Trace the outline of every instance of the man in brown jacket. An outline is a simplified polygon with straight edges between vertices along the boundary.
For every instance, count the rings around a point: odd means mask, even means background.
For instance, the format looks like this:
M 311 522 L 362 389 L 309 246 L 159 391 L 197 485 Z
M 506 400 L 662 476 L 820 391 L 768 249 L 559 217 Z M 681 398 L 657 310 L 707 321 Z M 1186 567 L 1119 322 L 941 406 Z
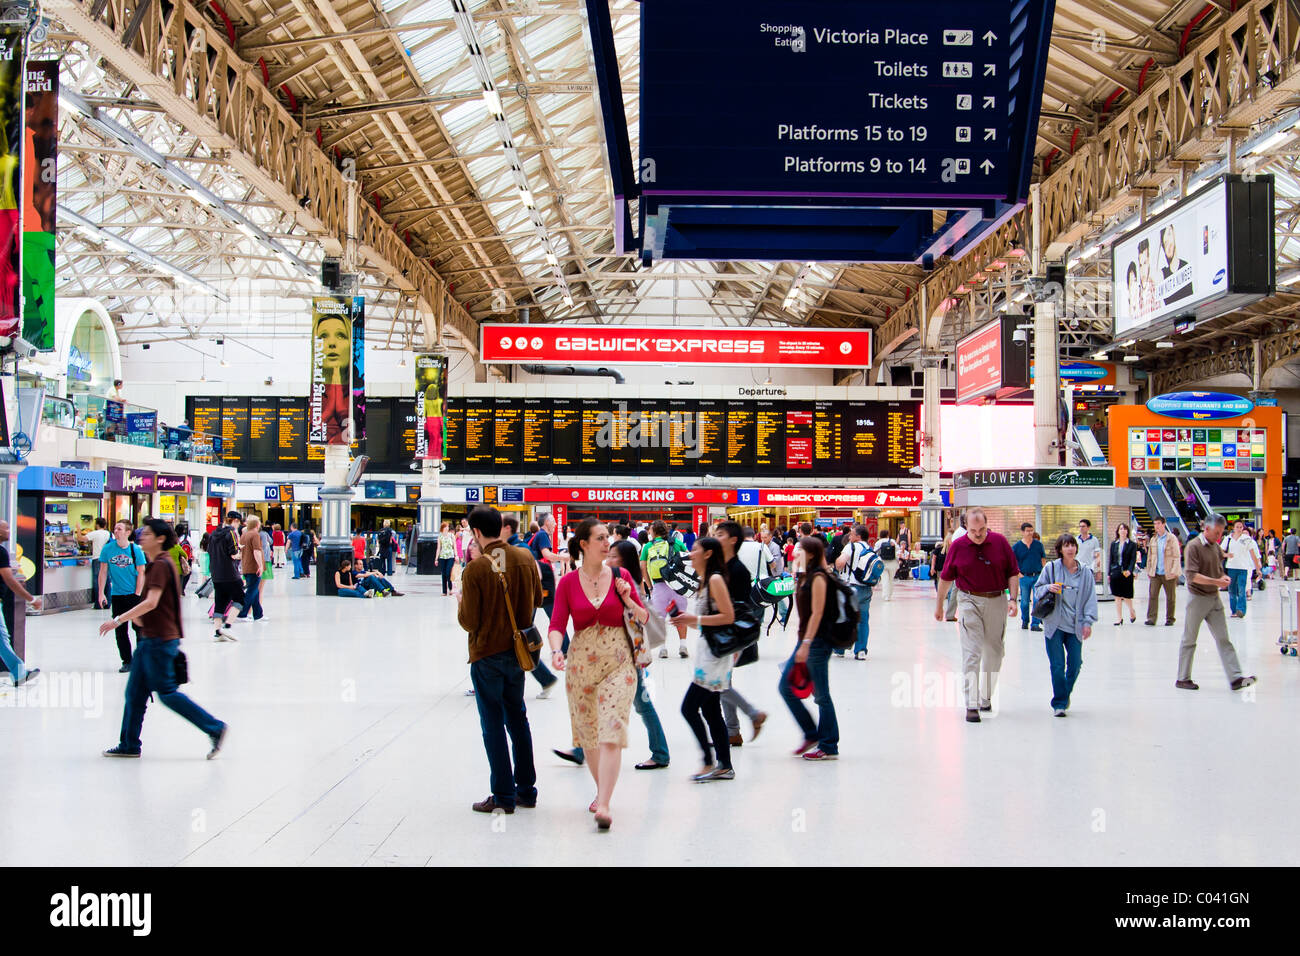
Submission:
M 1154 521 L 1154 532 L 1149 536 L 1146 569 L 1149 576 L 1149 594 L 1146 621 L 1146 626 L 1155 626 L 1160 594 L 1163 589 L 1166 599 L 1166 627 L 1175 624 L 1175 611 L 1178 579 L 1181 573 L 1181 548 L 1177 535 L 1167 529 L 1164 518 L 1156 517 Z
M 469 514 L 468 523 L 481 554 L 467 565 L 462 575 L 458 621 L 468 634 L 470 669 L 490 771 L 491 795 L 471 808 L 478 812 L 490 813 L 499 810 L 512 815 L 516 806 L 534 808 L 537 796 L 532 739 L 524 701 L 525 673 L 516 660 L 511 616 L 521 631 L 531 626 L 542 599 L 541 582 L 532 553 L 501 542 L 502 516 L 496 509 L 480 505 Z M 514 767 L 509 756 L 513 748 Z

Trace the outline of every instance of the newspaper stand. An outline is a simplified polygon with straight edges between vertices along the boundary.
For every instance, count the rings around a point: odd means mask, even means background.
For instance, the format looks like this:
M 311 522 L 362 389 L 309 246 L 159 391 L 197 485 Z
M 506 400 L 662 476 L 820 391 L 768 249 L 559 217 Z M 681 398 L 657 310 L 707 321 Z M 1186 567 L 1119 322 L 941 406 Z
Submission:
M 1278 581 L 1276 585 L 1280 595 L 1281 608 L 1280 625 L 1281 630 L 1278 640 L 1280 653 L 1284 656 L 1297 657 L 1298 636 L 1300 638 L 1300 584 L 1288 581 Z

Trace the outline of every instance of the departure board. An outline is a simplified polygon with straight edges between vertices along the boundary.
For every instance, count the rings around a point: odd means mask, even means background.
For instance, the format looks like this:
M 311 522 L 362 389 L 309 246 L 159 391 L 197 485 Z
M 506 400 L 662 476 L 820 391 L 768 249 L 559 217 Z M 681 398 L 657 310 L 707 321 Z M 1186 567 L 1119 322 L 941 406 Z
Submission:
M 465 398 L 465 424 L 463 434 L 463 462 L 465 471 L 471 473 L 481 473 L 491 471 L 494 463 L 495 410 L 493 398 Z
M 724 439 L 726 450 L 726 473 L 744 474 L 747 467 L 752 474 L 756 456 L 755 445 L 756 410 L 753 403 L 746 401 L 726 401 L 726 421 L 724 427 Z
M 445 463 L 448 470 L 455 471 L 464 471 L 464 463 L 465 400 L 461 398 L 448 399 L 444 421 L 445 437 Z
M 221 397 L 222 438 L 223 442 L 223 457 L 227 463 L 238 464 L 248 460 L 249 398 Z
M 498 398 L 494 400 L 494 436 L 492 470 L 502 470 L 517 471 L 522 463 L 523 401 L 518 399 Z
M 844 410 L 844 457 L 849 477 L 863 477 L 881 474 L 905 474 L 919 462 L 915 435 L 920 426 L 918 406 L 914 403 L 850 402 Z
M 278 438 L 277 445 L 278 459 L 281 464 L 306 464 L 306 399 L 282 397 L 278 399 Z
M 248 435 L 248 445 L 247 458 L 251 461 L 273 461 L 278 459 L 278 444 L 279 414 L 278 403 L 275 397 L 268 398 L 256 397 L 249 400 Z
M 187 420 L 194 431 L 220 437 L 222 433 L 221 422 L 221 406 L 218 398 L 195 398 L 190 399 L 190 406 L 188 410 Z
M 786 405 L 785 416 L 785 458 L 786 468 L 791 471 L 812 471 L 814 458 L 814 410 L 812 404 L 802 404 L 792 407 Z
M 843 455 L 843 426 L 844 414 L 841 403 L 833 402 L 818 402 L 814 404 L 813 421 L 813 439 L 812 458 L 819 463 L 842 461 Z
M 666 400 L 647 400 L 639 403 L 640 411 L 639 431 L 631 433 L 637 445 L 633 459 L 638 464 L 634 473 L 664 474 L 667 469 L 670 436 L 668 404 Z
M 547 399 L 524 399 L 521 435 L 521 458 L 523 470 L 527 472 L 545 474 L 550 472 L 552 459 L 553 414 L 551 404 Z
M 699 454 L 696 460 L 695 470 L 700 476 L 709 475 L 719 476 L 726 472 L 728 456 L 728 433 L 727 408 L 725 402 L 712 400 L 701 400 L 696 403 L 698 414 L 696 425 L 696 438 Z
M 754 402 L 755 432 L 755 446 L 754 463 L 756 473 L 762 475 L 778 475 L 784 472 L 788 466 L 787 451 L 785 441 L 786 403 L 768 401 Z
M 581 425 L 580 460 L 582 469 L 586 473 L 604 474 L 609 472 L 610 464 L 610 450 L 608 442 L 608 423 L 614 411 L 612 404 L 604 400 L 582 399 L 578 401 L 581 411 Z
M 417 435 L 420 424 L 416 416 L 416 400 L 412 398 L 399 398 L 393 404 L 392 420 L 393 426 L 393 441 L 394 459 L 399 462 L 414 461 L 417 449 Z M 444 417 L 444 437 L 447 433 L 447 419 Z
M 699 456 L 698 429 L 699 421 L 696 401 L 670 400 L 665 403 L 667 408 L 666 469 L 668 474 L 674 476 L 695 475 Z
M 576 399 L 557 399 L 550 402 L 552 438 L 551 447 L 552 469 L 557 474 L 578 474 L 581 466 L 582 430 L 582 409 Z
M 389 402 L 367 401 L 367 419 L 366 452 L 374 462 L 389 462 L 392 458 L 392 419 L 393 409 Z
M 608 446 L 609 452 L 608 470 L 610 474 L 623 475 L 639 473 L 639 462 L 638 458 L 640 427 L 639 421 L 640 403 L 635 402 L 618 401 L 600 412 L 602 426 L 596 435 L 597 443 Z M 584 411 L 584 431 L 588 419 Z

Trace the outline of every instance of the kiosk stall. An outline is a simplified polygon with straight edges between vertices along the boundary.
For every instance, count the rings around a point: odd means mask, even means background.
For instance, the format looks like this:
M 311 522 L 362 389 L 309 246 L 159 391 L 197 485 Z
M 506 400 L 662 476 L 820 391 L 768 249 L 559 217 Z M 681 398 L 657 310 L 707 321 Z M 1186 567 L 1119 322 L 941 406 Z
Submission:
M 93 606 L 90 547 L 85 537 L 101 513 L 105 477 L 103 472 L 82 469 L 29 466 L 18 475 L 18 518 L 12 562 L 27 579 L 26 586 L 30 593 L 44 597 L 43 611 L 28 611 L 35 614 L 77 609 Z

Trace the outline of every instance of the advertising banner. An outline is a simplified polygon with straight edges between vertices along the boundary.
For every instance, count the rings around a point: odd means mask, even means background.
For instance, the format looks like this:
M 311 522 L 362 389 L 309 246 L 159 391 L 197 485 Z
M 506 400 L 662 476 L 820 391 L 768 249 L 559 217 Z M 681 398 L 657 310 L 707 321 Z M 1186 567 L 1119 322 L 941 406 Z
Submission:
M 994 321 L 961 340 L 957 346 L 957 404 L 963 404 L 996 392 L 1002 385 L 1002 322 Z
M 1225 393 L 1203 392 L 1178 392 L 1157 396 L 1145 402 L 1148 410 L 1163 417 L 1187 420 L 1221 420 L 1241 417 L 1250 413 L 1256 407 L 1250 399 Z
M 23 337 L 41 351 L 54 349 L 54 306 L 56 199 L 57 179 L 58 61 L 28 61 L 26 68 L 26 90 L 25 131 L 22 162 L 22 252 Z
M 351 415 L 352 420 L 351 443 L 354 451 L 360 453 L 365 451 L 366 425 L 365 371 L 364 351 L 365 339 L 365 299 L 361 296 L 354 296 L 351 301 L 352 350 Z
M 138 413 L 130 413 L 126 415 L 126 424 L 129 443 L 145 446 L 152 446 L 156 440 L 157 426 L 157 411 Z
M 21 306 L 21 238 L 19 197 L 22 193 L 23 115 L 22 111 L 23 91 L 21 72 L 24 55 L 25 25 L 7 23 L 0 26 L 0 120 L 3 124 L 3 133 L 0 137 L 0 336 L 15 337 L 20 333 Z
M 375 481 L 365 481 L 363 487 L 365 500 L 396 500 L 396 482 L 392 481 L 377 480 Z
M 443 460 L 445 450 L 445 437 L 444 418 L 446 410 L 449 363 L 447 355 L 429 354 L 416 354 L 415 360 L 416 412 L 416 459 Z
M 190 493 L 192 486 L 192 477 L 185 475 L 171 475 L 159 474 L 156 479 L 156 487 L 159 492 L 174 493 Z
M 235 493 L 235 484 L 233 480 L 229 479 L 221 479 L 208 477 L 206 481 L 206 492 L 208 497 L 226 498 L 233 497 Z
M 353 362 L 351 296 L 319 296 L 312 299 L 311 390 L 309 401 L 309 443 L 313 445 L 347 444 L 349 440 L 351 379 Z
M 859 507 L 876 508 L 899 507 L 919 507 L 923 498 L 923 493 L 920 489 L 810 490 L 801 489 L 791 490 L 778 489 L 770 490 L 760 489 L 757 494 L 759 504 L 764 506 L 781 507 Z M 942 492 L 944 504 L 948 504 L 948 492 Z
M 129 469 L 115 466 L 106 467 L 104 490 L 111 492 L 134 493 L 153 493 L 156 489 L 156 472 Z
M 774 365 L 821 368 L 860 368 L 872 365 L 872 334 L 870 330 L 807 329 L 789 328 L 737 329 L 685 327 L 591 326 L 527 326 L 486 323 L 481 326 L 482 361 L 498 363 L 548 363 L 612 365 L 700 365 L 749 367 Z
M 996 469 L 962 472 L 954 477 L 955 488 L 1038 487 L 1113 487 L 1115 483 L 1114 469 L 1062 468 L 1029 468 L 1025 469 Z
M 562 502 L 578 504 L 634 504 L 691 505 L 699 503 L 737 504 L 736 492 L 730 489 L 636 488 L 568 488 L 538 487 L 524 489 L 524 501 L 529 502 Z

